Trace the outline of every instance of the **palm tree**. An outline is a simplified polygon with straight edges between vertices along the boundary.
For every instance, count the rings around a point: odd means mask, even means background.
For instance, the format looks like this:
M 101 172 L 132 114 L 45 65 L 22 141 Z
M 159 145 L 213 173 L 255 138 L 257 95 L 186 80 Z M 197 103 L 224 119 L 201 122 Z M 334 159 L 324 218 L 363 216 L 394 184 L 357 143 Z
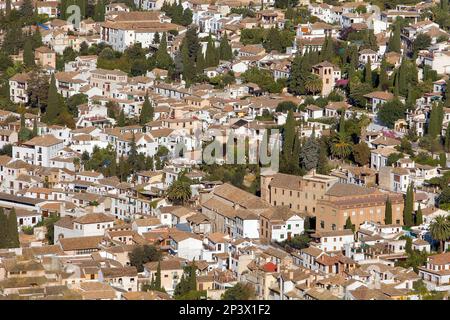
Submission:
M 450 239 L 450 220 L 443 216 L 439 216 L 434 219 L 430 226 L 430 232 L 433 239 L 440 242 L 440 252 L 442 252 L 444 248 L 444 242 L 449 239 Z
M 172 203 L 177 204 L 181 204 L 183 205 L 191 198 L 192 194 L 191 189 L 190 187 L 191 183 L 190 179 L 185 176 L 185 172 L 181 173 L 176 181 L 172 183 L 172 185 L 168 188 L 167 193 L 167 197 Z
M 332 141 L 331 150 L 332 154 L 336 157 L 342 159 L 344 159 L 350 155 L 352 151 L 352 145 L 349 136 L 343 131 L 339 131 L 334 137 Z
M 317 75 L 311 74 L 311 75 L 307 77 L 304 84 L 307 91 L 312 93 L 313 95 L 316 93 L 321 91 L 322 89 L 322 81 Z

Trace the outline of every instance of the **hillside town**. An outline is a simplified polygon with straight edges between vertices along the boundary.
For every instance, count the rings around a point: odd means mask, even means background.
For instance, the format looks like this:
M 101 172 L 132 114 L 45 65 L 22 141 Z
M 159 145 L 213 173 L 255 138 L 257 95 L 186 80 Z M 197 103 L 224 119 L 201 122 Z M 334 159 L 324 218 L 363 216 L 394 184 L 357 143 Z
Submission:
M 329 0 L 54 0 L 0 0 L 0 300 L 448 300 L 450 293 L 450 11 L 448 0 L 363 1 Z

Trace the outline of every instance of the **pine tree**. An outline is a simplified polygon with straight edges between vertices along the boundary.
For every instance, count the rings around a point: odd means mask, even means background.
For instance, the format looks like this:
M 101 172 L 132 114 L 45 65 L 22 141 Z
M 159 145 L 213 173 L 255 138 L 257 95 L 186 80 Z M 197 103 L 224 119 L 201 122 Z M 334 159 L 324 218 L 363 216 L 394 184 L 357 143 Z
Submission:
M 8 238 L 7 236 L 8 232 L 7 217 L 4 212 L 4 208 L 0 208 L 0 249 L 7 248 L 8 248 Z
M 8 215 L 7 222 L 7 227 L 8 231 L 7 235 L 8 245 L 9 248 L 19 248 L 20 246 L 18 230 L 17 219 L 16 213 L 14 208 L 11 208 L 11 209 Z
M 420 205 L 420 203 L 417 211 L 416 214 L 416 221 L 415 225 L 421 225 L 423 222 L 423 216 L 422 211 Z
M 140 124 L 143 125 L 144 125 L 149 121 L 153 120 L 153 110 L 154 112 L 152 105 L 149 100 L 148 97 L 148 95 L 146 95 L 144 101 L 143 106 L 141 110 L 140 119 Z
M 404 225 L 409 227 L 413 225 L 413 203 L 414 201 L 413 196 L 414 198 L 413 190 L 413 186 L 411 183 L 408 187 L 407 192 L 405 198 L 404 208 L 403 215 L 403 223 Z
M 35 61 L 32 47 L 32 43 L 30 38 L 27 38 L 24 45 L 23 60 L 24 63 L 26 67 L 30 68 L 34 66 L 35 66 Z
M 281 36 L 279 30 L 273 27 L 268 31 L 264 45 L 265 43 L 265 49 L 269 52 L 273 50 L 274 50 L 281 53 L 283 50 L 283 48 Z
M 392 204 L 390 198 L 388 197 L 385 204 L 385 224 L 387 225 L 392 224 Z
M 226 33 L 225 33 L 221 40 L 219 48 L 219 53 L 221 61 L 222 60 L 231 61 L 233 57 L 232 49 L 230 43 L 229 45 L 228 39 Z
M 56 81 L 53 73 L 52 75 L 48 92 L 48 96 L 47 103 L 46 112 L 45 116 L 47 123 L 54 123 L 58 117 L 60 104 L 60 97 L 57 91 L 56 85 Z

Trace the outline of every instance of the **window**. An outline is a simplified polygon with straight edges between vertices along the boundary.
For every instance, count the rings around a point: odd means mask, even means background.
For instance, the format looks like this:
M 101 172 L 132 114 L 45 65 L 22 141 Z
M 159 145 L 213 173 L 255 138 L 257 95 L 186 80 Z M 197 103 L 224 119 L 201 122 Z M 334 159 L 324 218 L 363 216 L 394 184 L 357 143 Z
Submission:
M 324 229 L 325 227 L 325 222 L 322 220 L 320 223 L 321 228 Z
M 286 229 L 291 230 L 291 224 L 288 224 L 288 228 Z
M 97 224 L 97 229 L 100 229 L 100 224 Z

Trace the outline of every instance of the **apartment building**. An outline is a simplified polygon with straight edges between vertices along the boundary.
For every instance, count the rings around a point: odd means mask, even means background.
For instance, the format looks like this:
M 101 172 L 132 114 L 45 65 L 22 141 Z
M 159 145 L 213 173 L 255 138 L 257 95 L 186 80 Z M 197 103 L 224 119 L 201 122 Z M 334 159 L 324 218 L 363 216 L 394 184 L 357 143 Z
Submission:
M 64 148 L 64 141 L 56 138 L 50 134 L 48 135 L 38 136 L 31 139 L 19 145 L 14 145 L 12 150 L 13 160 L 18 160 L 19 159 L 30 164 L 42 166 L 46 167 L 50 167 L 51 162 L 50 160 L 58 155 L 58 152 Z
M 348 217 L 357 231 L 360 225 L 366 221 L 373 221 L 379 224 L 384 224 L 385 214 L 385 204 L 388 196 L 392 204 L 392 221 L 397 224 L 403 224 L 403 196 L 399 194 L 384 193 L 377 189 L 373 188 L 368 188 L 354 185 L 337 183 L 326 192 L 323 199 L 317 201 L 316 224 L 316 230 L 321 231 L 343 231 Z
M 278 173 L 273 175 L 261 175 L 261 198 L 267 202 L 274 206 L 288 206 L 295 212 L 300 212 L 315 216 L 316 212 L 317 201 L 323 198 L 328 189 L 338 182 L 339 178 L 330 176 L 317 174 L 313 171 L 312 173 L 302 177 L 298 176 Z

